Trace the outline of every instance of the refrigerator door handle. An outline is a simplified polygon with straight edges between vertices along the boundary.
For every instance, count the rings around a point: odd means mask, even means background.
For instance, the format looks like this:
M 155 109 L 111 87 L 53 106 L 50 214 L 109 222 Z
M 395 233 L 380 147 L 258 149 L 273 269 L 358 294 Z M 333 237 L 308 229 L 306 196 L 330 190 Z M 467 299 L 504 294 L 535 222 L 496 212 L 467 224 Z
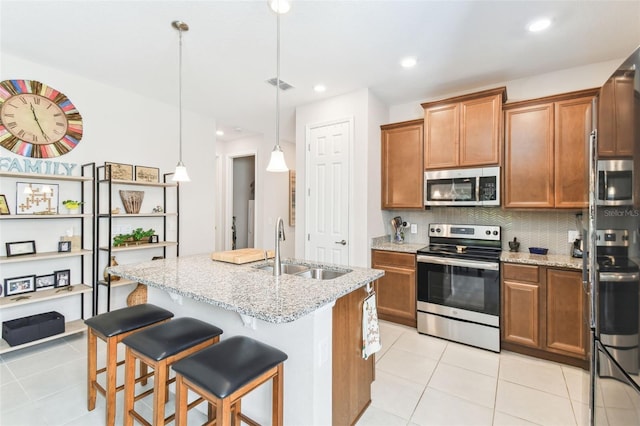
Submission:
M 587 251 L 588 263 L 585 273 L 588 273 L 588 287 L 590 306 L 589 305 L 590 315 L 589 324 L 592 329 L 596 329 L 597 315 L 597 300 L 598 296 L 596 291 L 598 279 L 598 270 L 596 262 L 597 257 L 596 234 L 596 225 L 597 181 L 598 177 L 597 170 L 597 130 L 594 128 L 589 137 L 589 202 L 588 215 L 588 230 Z

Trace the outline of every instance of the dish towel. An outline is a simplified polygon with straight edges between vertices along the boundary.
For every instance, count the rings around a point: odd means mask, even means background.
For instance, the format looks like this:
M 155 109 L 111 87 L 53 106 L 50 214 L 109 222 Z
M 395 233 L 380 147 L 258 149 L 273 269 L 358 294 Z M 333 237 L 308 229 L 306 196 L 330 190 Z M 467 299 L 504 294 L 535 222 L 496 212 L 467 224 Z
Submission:
M 366 360 L 371 355 L 377 352 L 381 349 L 381 345 L 377 312 L 376 305 L 376 297 L 375 293 L 371 293 L 364 301 L 363 305 L 362 334 L 363 337 L 362 342 L 362 357 Z

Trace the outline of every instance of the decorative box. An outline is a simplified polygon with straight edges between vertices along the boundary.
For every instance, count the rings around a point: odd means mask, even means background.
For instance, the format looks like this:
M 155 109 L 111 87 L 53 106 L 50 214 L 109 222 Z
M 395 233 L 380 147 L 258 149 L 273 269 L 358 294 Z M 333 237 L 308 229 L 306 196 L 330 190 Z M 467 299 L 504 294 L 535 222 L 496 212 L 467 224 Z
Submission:
M 2 322 L 2 337 L 10 346 L 14 346 L 62 333 L 65 331 L 65 319 L 63 315 L 54 311 L 43 313 L 7 321 Z

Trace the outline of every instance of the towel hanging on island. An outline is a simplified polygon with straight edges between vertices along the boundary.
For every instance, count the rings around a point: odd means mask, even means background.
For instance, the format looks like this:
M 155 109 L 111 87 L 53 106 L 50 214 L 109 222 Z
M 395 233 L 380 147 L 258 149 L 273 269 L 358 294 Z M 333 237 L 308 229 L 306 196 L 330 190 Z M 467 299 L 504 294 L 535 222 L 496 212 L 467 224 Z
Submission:
M 381 345 L 379 327 L 376 304 L 376 296 L 374 291 L 363 301 L 362 335 L 362 357 L 366 360 L 371 355 L 377 352 L 381 349 Z

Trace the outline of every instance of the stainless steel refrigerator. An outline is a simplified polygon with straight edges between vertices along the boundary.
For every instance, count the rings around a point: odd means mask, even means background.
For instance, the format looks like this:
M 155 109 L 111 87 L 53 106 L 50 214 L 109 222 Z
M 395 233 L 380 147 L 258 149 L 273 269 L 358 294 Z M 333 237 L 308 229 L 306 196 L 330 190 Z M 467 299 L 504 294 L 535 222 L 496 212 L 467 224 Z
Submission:
M 616 71 L 603 86 L 594 104 L 593 129 L 589 145 L 589 207 L 583 214 L 585 251 L 583 269 L 585 290 L 589 293 L 590 304 L 588 322 L 591 333 L 590 369 L 588 376 L 589 402 L 588 418 L 591 425 L 640 425 L 640 267 L 640 151 L 640 47 Z

